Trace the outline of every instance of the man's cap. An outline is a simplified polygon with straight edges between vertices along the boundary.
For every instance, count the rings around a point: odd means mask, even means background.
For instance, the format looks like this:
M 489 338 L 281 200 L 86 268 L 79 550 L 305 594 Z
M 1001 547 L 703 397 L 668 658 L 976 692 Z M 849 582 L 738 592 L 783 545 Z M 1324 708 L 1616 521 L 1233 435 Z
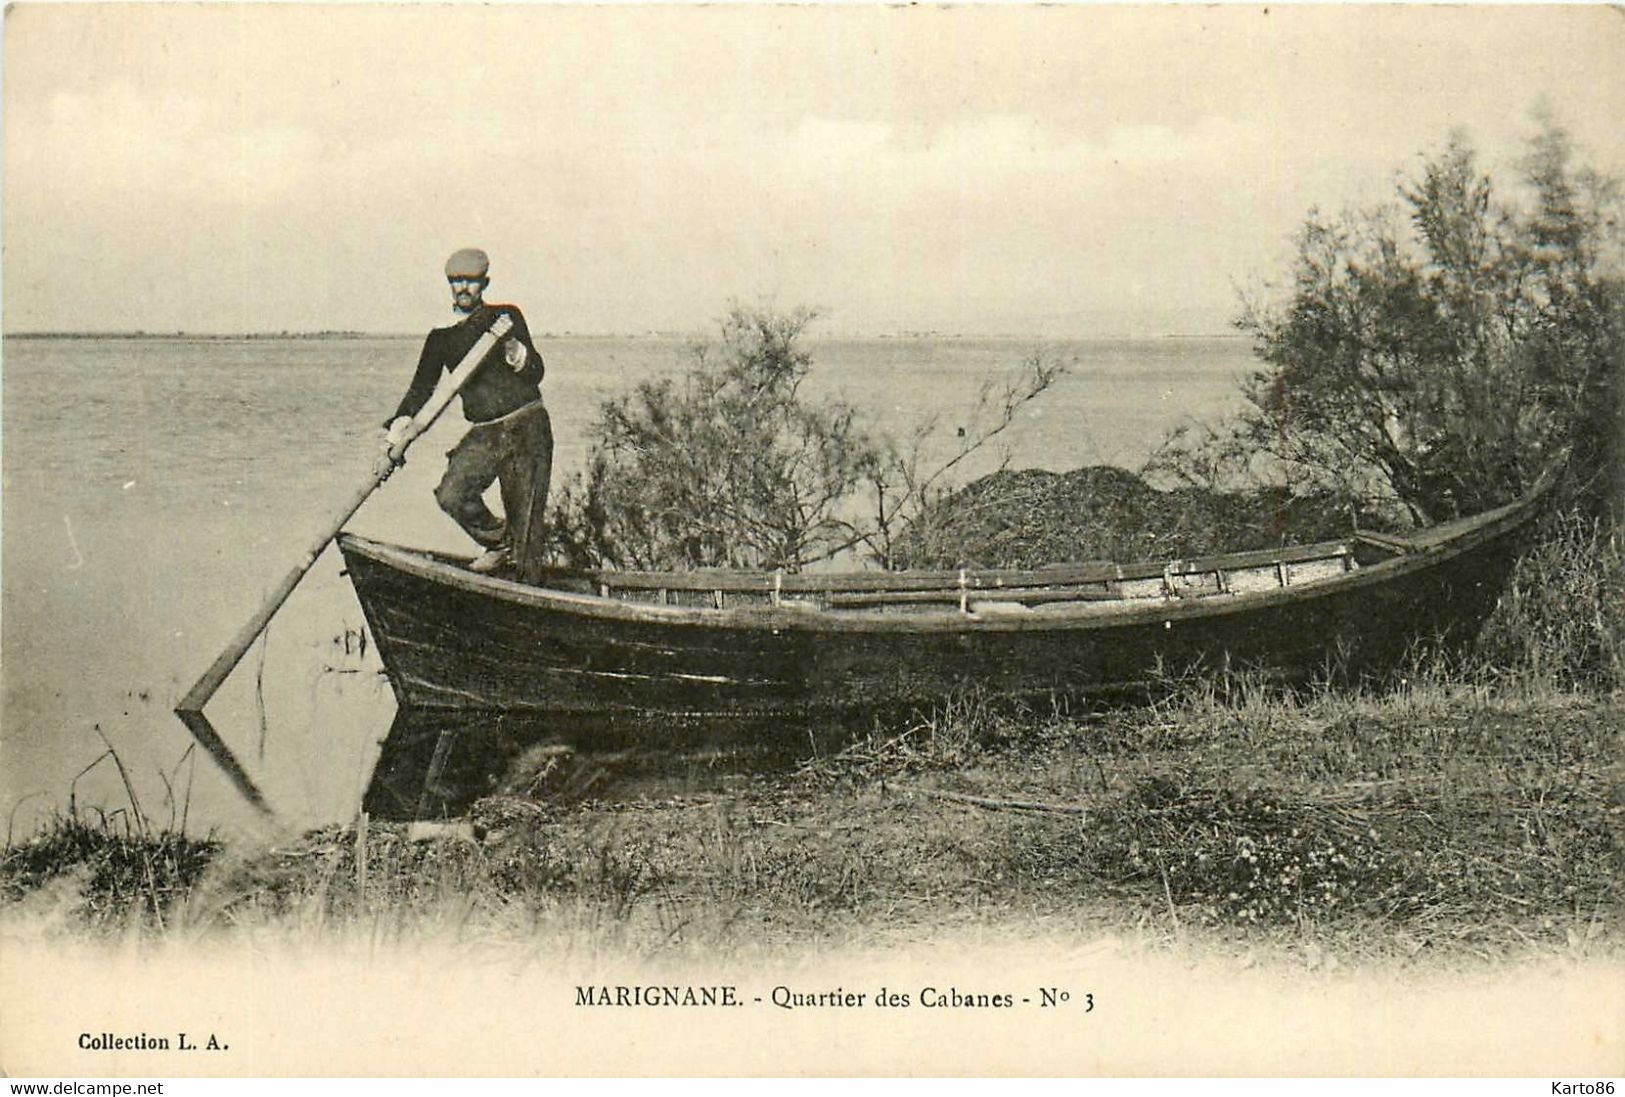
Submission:
M 472 248 L 463 248 L 453 253 L 445 264 L 445 273 L 447 278 L 486 278 L 489 267 L 489 258 L 483 250 Z

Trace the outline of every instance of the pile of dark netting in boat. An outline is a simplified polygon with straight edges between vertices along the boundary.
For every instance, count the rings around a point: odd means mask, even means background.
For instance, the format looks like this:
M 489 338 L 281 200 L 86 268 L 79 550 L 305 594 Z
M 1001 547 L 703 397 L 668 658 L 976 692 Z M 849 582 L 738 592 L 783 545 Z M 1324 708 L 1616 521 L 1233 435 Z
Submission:
M 1175 559 L 1345 537 L 1355 524 L 1345 502 L 1325 495 L 1295 496 L 1278 487 L 1249 492 L 1227 492 L 1188 487 L 1160 491 L 1132 472 L 1109 466 L 1097 466 L 1061 473 L 1035 469 L 998 471 L 940 499 L 922 515 L 899 542 L 896 556 L 899 566 L 922 568 L 981 567 L 1032 568 L 1047 564 L 1109 559 L 1119 561 Z

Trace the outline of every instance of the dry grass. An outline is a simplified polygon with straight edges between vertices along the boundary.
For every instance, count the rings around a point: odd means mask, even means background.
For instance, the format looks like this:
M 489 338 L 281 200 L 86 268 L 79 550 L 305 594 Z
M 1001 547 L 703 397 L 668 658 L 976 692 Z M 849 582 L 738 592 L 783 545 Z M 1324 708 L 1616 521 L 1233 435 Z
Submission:
M 1536 689 L 1585 689 L 1604 692 L 1625 689 L 1625 540 L 1618 532 L 1572 512 L 1550 516 L 1536 545 L 1522 558 L 1476 646 L 1472 671 Z

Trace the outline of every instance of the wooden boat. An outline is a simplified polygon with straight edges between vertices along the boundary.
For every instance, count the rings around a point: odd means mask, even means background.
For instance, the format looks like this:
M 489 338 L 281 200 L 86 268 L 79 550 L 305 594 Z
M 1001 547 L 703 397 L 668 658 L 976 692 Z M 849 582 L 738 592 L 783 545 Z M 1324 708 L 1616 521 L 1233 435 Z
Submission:
M 343 535 L 339 545 L 402 710 L 474 717 L 536 718 L 564 735 L 617 735 L 636 724 L 657 738 L 697 724 L 800 720 L 842 713 L 938 705 L 967 685 L 1010 698 L 1131 698 L 1181 675 L 1222 668 L 1263 672 L 1283 680 L 1380 675 L 1404 666 L 1418 644 L 1453 646 L 1471 639 L 1494 605 L 1553 476 L 1522 499 L 1476 516 L 1400 536 L 1360 532 L 1344 540 L 1187 560 L 1137 564 L 1085 563 L 1040 569 L 798 574 L 707 571 L 672 573 L 558 571 L 534 586 L 472 573 L 459 559 Z

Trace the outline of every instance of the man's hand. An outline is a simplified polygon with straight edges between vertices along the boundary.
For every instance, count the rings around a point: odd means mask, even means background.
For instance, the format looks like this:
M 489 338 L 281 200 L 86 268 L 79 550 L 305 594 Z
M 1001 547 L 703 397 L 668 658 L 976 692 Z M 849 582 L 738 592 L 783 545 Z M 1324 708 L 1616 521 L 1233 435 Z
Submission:
M 528 358 L 528 351 L 524 344 L 517 338 L 509 338 L 503 345 L 504 361 L 513 372 L 521 372 Z
M 372 472 L 375 478 L 380 482 L 387 480 L 402 462 L 397 462 L 392 455 L 389 447 L 385 446 L 380 448 L 372 467 Z
M 400 416 L 391 421 L 387 429 L 384 441 L 386 448 L 393 450 L 404 449 L 405 445 L 415 438 L 419 432 L 415 420 L 408 416 Z
M 398 466 L 404 464 L 406 447 L 420 433 L 417 424 L 413 417 L 399 416 L 391 422 L 382 440 L 379 452 L 373 467 L 374 474 L 381 481 L 388 478 Z

